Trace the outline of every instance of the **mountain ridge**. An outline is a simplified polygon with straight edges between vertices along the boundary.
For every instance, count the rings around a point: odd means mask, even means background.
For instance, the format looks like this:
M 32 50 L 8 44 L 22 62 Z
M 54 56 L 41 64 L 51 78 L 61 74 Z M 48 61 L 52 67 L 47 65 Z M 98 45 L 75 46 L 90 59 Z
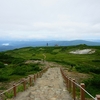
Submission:
M 0 41 L 0 51 L 12 50 L 13 49 L 25 47 L 34 46 L 32 47 L 45 46 L 56 46 L 54 45 L 63 46 L 72 46 L 76 45 L 85 44 L 89 46 L 100 46 L 100 42 L 89 41 L 83 40 L 76 40 L 64 41 L 66 40 L 62 41 L 58 41 L 54 40 L 50 41 L 34 41 L 30 40 L 32 41 Z

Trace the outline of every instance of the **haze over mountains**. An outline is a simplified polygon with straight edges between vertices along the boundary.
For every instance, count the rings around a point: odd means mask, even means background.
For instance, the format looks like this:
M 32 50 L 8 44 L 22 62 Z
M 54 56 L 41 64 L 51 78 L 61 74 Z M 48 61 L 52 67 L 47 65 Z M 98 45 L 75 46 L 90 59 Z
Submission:
M 0 42 L 0 51 L 12 50 L 13 49 L 25 47 L 34 46 L 32 47 L 43 46 L 47 46 L 48 43 L 48 46 L 56 46 L 54 45 L 63 46 L 71 46 L 75 45 L 84 44 L 91 46 L 100 46 L 100 40 L 95 41 L 91 41 L 79 40 L 65 41 L 31 41 L 33 40 L 27 41 L 17 41 L 11 40 L 13 41 L 8 40 L 10 41 L 3 40 L 1 41 Z

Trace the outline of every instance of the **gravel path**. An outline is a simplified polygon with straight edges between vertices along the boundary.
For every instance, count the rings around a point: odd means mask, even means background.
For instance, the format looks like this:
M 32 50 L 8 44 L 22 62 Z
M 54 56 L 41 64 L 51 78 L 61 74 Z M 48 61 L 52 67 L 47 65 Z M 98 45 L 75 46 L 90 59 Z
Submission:
M 13 100 L 72 100 L 72 99 L 69 94 L 67 90 L 66 89 L 65 85 L 63 81 L 63 79 L 60 72 L 60 68 L 54 67 L 56 68 L 49 68 L 47 72 L 43 74 L 44 75 L 40 78 L 38 78 L 34 86 L 29 88 L 29 89 L 24 92 L 17 95 L 17 97 Z

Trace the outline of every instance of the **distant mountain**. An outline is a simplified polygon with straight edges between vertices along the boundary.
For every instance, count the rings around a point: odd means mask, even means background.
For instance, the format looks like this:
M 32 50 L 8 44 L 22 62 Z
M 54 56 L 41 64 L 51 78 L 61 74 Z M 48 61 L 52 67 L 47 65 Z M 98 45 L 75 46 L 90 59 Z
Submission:
M 12 50 L 13 49 L 25 47 L 31 46 L 35 47 L 40 46 L 47 46 L 48 43 L 48 46 L 56 46 L 54 45 L 63 46 L 72 46 L 81 44 L 85 44 L 91 46 L 100 46 L 100 42 L 94 42 L 82 40 L 75 40 L 71 41 L 0 41 L 0 51 Z
M 72 46 L 81 44 L 85 44 L 91 46 L 100 46 L 100 42 L 94 42 L 82 40 L 75 40 L 71 41 L 51 41 L 50 46 L 54 45 L 53 46 L 56 44 L 59 46 Z M 49 43 L 48 42 L 48 44 L 49 44 Z
M 9 46 L 0 46 L 0 51 L 5 51 L 15 49 L 17 47 Z

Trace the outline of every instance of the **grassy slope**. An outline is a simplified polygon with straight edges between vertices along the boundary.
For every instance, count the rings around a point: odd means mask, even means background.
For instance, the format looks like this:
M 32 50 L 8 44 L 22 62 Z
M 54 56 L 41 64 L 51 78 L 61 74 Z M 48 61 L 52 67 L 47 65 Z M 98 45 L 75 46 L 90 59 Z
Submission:
M 6 54 L 15 58 L 22 59 L 26 61 L 26 60 L 35 59 L 42 59 L 44 58 L 43 54 L 47 55 L 46 56 L 46 60 L 49 61 L 53 61 L 66 65 L 74 66 L 74 69 L 80 72 L 87 73 L 91 74 L 95 80 L 96 82 L 92 82 L 94 81 L 92 79 L 86 80 L 85 81 L 86 84 L 89 84 L 86 88 L 95 95 L 95 93 L 100 93 L 98 89 L 99 88 L 100 88 L 100 83 L 97 84 L 96 83 L 97 81 L 98 80 L 99 80 L 98 82 L 100 82 L 100 80 L 100 79 L 96 79 L 95 76 L 96 78 L 96 74 L 98 78 L 100 78 L 100 74 L 99 76 L 100 70 L 100 47 L 98 46 L 91 46 L 81 45 L 79 45 L 77 46 L 60 47 L 38 47 L 32 48 L 34 47 L 29 47 L 18 49 L 13 50 L 5 52 L 5 54 Z M 94 49 L 97 51 L 93 54 L 88 54 L 82 55 L 72 54 L 68 53 L 73 50 L 82 49 L 88 49 L 90 48 Z M 9 74 L 11 69 L 12 70 L 13 70 L 12 67 L 9 71 Z M 94 85 L 99 85 L 98 87 L 94 87 L 96 86 Z M 16 75 L 14 76 L 10 76 L 12 77 L 16 77 Z M 93 89 L 93 90 L 90 89 L 94 88 Z M 98 74 L 97 72 L 98 70 Z

